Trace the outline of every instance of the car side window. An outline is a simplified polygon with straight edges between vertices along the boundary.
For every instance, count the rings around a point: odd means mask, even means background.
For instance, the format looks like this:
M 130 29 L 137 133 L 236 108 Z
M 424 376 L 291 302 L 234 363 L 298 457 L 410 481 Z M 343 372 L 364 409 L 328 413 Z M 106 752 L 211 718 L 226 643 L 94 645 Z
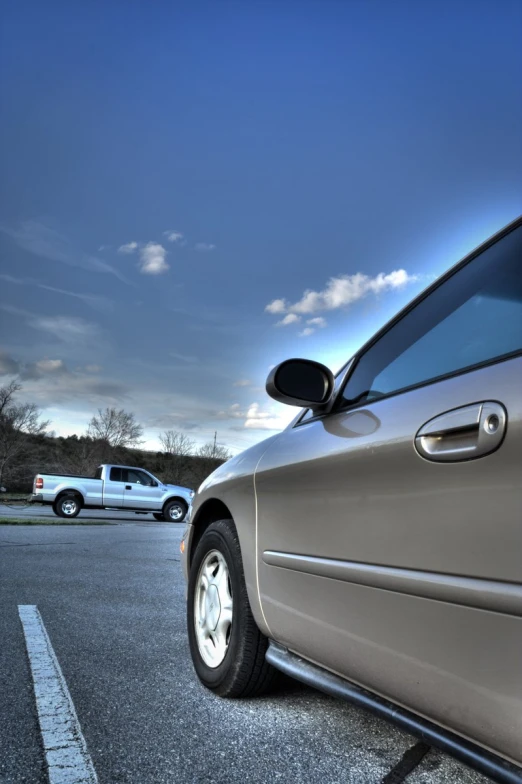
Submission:
M 124 481 L 122 475 L 122 469 L 118 467 L 111 467 L 110 472 L 110 481 L 113 481 L 120 482 Z
M 470 261 L 426 297 L 371 346 L 359 360 L 342 393 L 340 407 L 354 406 L 450 375 L 522 351 L 522 227 L 518 227 Z
M 129 483 L 138 484 L 145 486 L 152 486 L 152 480 L 150 476 L 144 472 L 137 470 L 127 469 L 127 477 L 126 481 Z

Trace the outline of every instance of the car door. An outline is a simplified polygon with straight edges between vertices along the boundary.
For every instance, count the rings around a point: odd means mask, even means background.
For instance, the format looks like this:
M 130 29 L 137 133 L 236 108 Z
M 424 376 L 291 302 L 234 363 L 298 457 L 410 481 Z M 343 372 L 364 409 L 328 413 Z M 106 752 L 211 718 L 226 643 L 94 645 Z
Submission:
M 157 482 L 153 477 L 146 472 L 138 469 L 128 468 L 125 469 L 124 500 L 124 507 L 135 509 L 157 510 L 161 508 L 161 492 Z
M 116 466 L 111 466 L 103 483 L 103 505 L 105 506 L 119 508 L 123 507 L 124 491 L 124 483 L 122 474 L 123 468 Z
M 491 747 L 513 760 L 520 758 L 519 741 L 522 731 L 522 557 L 522 227 L 518 226 L 453 272 L 381 334 L 356 360 L 330 414 L 306 418 L 281 434 L 266 452 L 256 470 L 258 583 L 263 612 L 273 637 L 299 654 Z

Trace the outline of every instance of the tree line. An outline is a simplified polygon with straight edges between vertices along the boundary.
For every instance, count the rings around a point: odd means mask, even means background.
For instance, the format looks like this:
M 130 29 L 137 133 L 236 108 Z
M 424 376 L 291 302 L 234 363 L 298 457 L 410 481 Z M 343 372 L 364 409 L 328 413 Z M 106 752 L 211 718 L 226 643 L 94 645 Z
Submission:
M 35 474 L 39 472 L 92 476 L 100 463 L 118 463 L 142 467 L 157 476 L 162 482 L 180 485 L 196 489 L 208 475 L 231 456 L 228 450 L 214 441 L 199 447 L 186 434 L 172 430 L 167 430 L 158 435 L 162 450 L 157 452 L 141 449 L 143 441 L 143 427 L 137 422 L 133 413 L 113 407 L 98 410 L 92 417 L 85 434 L 62 437 L 49 430 L 50 422 L 42 420 L 40 411 L 35 404 L 18 402 L 18 395 L 22 388 L 17 380 L 0 388 L 0 486 L 13 493 L 30 493 Z

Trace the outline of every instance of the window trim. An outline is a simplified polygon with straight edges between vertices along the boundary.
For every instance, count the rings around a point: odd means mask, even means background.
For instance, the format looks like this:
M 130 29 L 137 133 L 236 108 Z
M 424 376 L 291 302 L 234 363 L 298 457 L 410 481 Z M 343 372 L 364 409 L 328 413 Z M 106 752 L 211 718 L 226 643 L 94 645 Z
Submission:
M 522 355 L 522 349 L 492 358 L 476 364 L 411 385 L 363 402 L 344 406 L 340 404 L 345 387 L 356 370 L 361 359 L 376 343 L 410 312 L 454 275 L 491 247 L 513 231 L 522 226 L 522 215 L 513 221 L 473 250 L 462 259 L 450 268 L 421 292 L 368 340 L 353 357 L 353 363 L 338 389 L 327 411 L 320 413 L 302 423 L 302 416 L 294 427 L 311 423 L 323 419 L 327 416 L 347 411 L 352 411 L 392 397 L 448 379 L 463 375 L 478 369 L 500 363 Z
M 460 376 L 462 376 L 480 369 L 502 363 L 511 359 L 522 356 L 522 348 L 513 352 L 497 356 L 491 359 L 444 374 L 410 385 L 362 402 L 350 405 L 342 406 L 340 401 L 342 397 L 340 390 L 330 414 L 335 414 L 367 407 L 382 400 L 386 400 L 405 393 Z
M 153 487 L 152 483 L 153 477 L 146 471 L 144 469 L 132 467 L 126 468 L 127 472 L 133 471 L 137 475 L 141 474 L 148 477 L 151 481 L 151 484 L 147 485 L 141 482 L 134 482 L 128 479 L 128 473 L 127 475 L 127 479 L 126 481 L 130 484 L 138 484 L 144 487 Z

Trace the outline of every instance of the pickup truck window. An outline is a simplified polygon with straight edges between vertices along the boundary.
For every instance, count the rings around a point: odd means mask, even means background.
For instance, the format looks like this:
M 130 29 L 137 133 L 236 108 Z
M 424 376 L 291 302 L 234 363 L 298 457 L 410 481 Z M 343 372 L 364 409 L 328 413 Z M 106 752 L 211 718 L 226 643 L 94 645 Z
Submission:
M 152 486 L 153 482 L 152 478 L 144 472 L 138 470 L 132 469 L 126 469 L 127 477 L 126 482 L 136 484 L 140 484 L 146 486 Z
M 122 468 L 118 467 L 111 467 L 110 472 L 110 481 L 122 482 L 124 479 L 122 475 Z
M 94 477 L 96 479 L 101 479 L 102 477 L 102 475 L 103 467 L 101 466 L 97 468 Z

